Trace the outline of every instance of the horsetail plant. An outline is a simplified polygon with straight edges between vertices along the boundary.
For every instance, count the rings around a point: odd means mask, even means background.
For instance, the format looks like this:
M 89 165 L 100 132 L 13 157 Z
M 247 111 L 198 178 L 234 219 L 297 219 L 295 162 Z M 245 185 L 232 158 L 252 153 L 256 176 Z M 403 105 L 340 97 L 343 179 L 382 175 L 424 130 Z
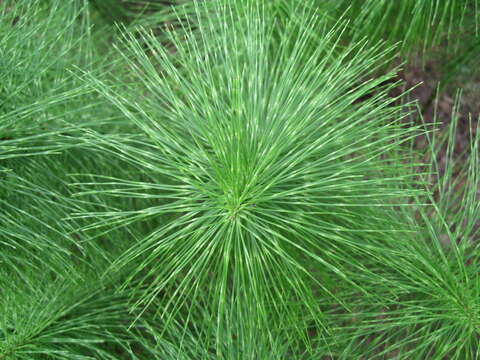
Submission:
M 239 7 L 225 5 L 215 9 L 222 20 L 199 22 L 194 35 L 179 39 L 172 33 L 170 41 L 174 44 L 176 67 L 171 58 L 154 36 L 143 32 L 141 42 L 127 34 L 124 41 L 129 53 L 122 52 L 129 70 L 138 78 L 133 87 L 122 87 L 91 77 L 91 84 L 138 126 L 142 134 L 134 139 L 88 134 L 108 155 L 116 156 L 150 174 L 149 183 L 133 178 L 106 178 L 99 174 L 97 183 L 88 182 L 83 194 L 159 199 L 157 205 L 133 211 L 109 211 L 101 213 L 79 213 L 78 217 L 100 219 L 84 229 L 113 227 L 168 216 L 168 220 L 122 255 L 113 265 L 114 270 L 135 262 L 139 264 L 125 285 L 134 280 L 147 289 L 135 306 L 148 307 L 160 294 L 169 294 L 170 300 L 157 313 L 169 323 L 189 299 L 206 299 L 213 307 L 211 313 L 218 356 L 222 356 L 220 344 L 229 341 L 240 344 L 261 334 L 273 341 L 272 329 L 285 329 L 287 338 L 292 334 L 310 346 L 305 329 L 317 327 L 320 335 L 327 327 L 322 310 L 315 299 L 315 293 L 336 297 L 323 279 L 329 277 L 329 282 L 345 281 L 360 291 L 369 293 L 353 274 L 367 272 L 359 258 L 392 251 L 389 244 L 403 228 L 389 213 L 393 207 L 407 205 L 406 198 L 418 191 L 407 188 L 414 180 L 410 165 L 401 165 L 401 155 L 392 151 L 419 131 L 415 127 L 403 128 L 399 122 L 402 110 L 387 96 L 388 86 L 381 86 L 392 74 L 364 81 L 389 56 L 387 51 L 363 44 L 343 50 L 337 44 L 343 28 L 341 24 L 313 38 L 314 31 L 323 27 L 322 18 L 305 12 L 303 28 L 292 37 L 292 29 L 299 29 L 297 17 L 278 28 L 274 18 L 257 6 Z M 247 25 L 247 32 L 240 32 L 235 21 L 238 17 Z M 376 89 L 369 100 L 356 104 L 356 100 Z M 203 6 L 197 5 L 198 19 L 202 19 Z M 236 329 L 232 324 L 237 318 L 243 319 Z M 151 57 L 147 56 L 141 44 L 146 44 Z M 309 267 L 315 267 L 319 273 L 314 275 Z M 399 161 L 394 168 L 390 161 Z
M 454 17 L 477 9 L 474 1 L 384 3 L 293 1 L 174 1 L 172 7 L 129 0 L 110 14 L 98 10 L 117 6 L 116 2 L 0 0 L 1 27 L 0 112 L 0 360 L 26 359 L 440 359 L 475 360 L 479 355 L 480 318 L 478 260 L 478 121 L 470 117 L 471 138 L 464 164 L 454 158 L 460 107 L 458 98 L 448 130 L 437 131 L 437 123 L 425 125 L 412 103 L 406 103 L 395 61 L 420 43 L 427 49 L 475 18 Z M 386 8 L 389 19 L 400 8 L 393 31 L 383 34 L 364 23 Z M 419 39 L 428 22 L 445 31 Z M 427 141 L 426 150 L 413 147 L 421 136 Z

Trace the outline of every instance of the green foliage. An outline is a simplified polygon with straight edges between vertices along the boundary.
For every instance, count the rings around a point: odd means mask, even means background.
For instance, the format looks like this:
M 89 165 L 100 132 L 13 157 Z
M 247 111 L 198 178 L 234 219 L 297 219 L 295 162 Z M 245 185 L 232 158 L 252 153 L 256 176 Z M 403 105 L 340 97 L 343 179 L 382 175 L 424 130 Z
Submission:
M 477 135 L 471 139 L 471 157 L 459 169 L 453 170 L 457 165 L 452 157 L 458 120 L 455 107 L 446 137 L 441 142 L 434 136 L 429 136 L 431 167 L 430 174 L 443 173 L 427 198 L 415 201 L 428 202 L 431 206 L 417 208 L 416 215 L 423 230 L 403 244 L 401 252 L 382 270 L 388 272 L 388 287 L 383 298 L 388 300 L 384 306 L 374 306 L 365 299 L 358 301 L 359 311 L 346 315 L 346 321 L 352 322 L 348 328 L 342 327 L 337 330 L 343 334 L 335 338 L 345 337 L 340 348 L 355 349 L 358 353 L 373 359 L 382 359 L 393 354 L 403 359 L 442 359 L 446 357 L 457 359 L 478 359 L 480 344 L 479 338 L 480 280 L 478 269 L 479 254 L 478 239 L 478 220 L 480 215 L 478 166 L 479 144 L 478 128 L 473 130 Z M 442 170 L 438 161 L 439 149 L 447 146 L 447 159 Z
M 421 1 L 410 0 L 396 1 L 352 0 L 354 1 L 333 1 L 338 12 L 342 13 L 346 12 L 345 16 L 351 19 L 351 33 L 354 39 L 362 38 L 366 36 L 373 41 L 383 39 L 393 43 L 399 43 L 401 49 L 408 52 L 413 48 L 423 47 L 424 52 L 429 47 L 439 45 L 441 41 L 448 41 L 451 46 L 459 45 L 462 39 L 458 34 L 463 28 L 467 28 L 466 35 L 470 32 L 478 34 L 479 14 L 479 4 L 477 0 L 451 0 L 437 1 L 433 0 Z
M 427 125 L 402 92 L 392 60 L 423 47 L 424 51 L 448 38 L 453 50 L 453 34 L 479 17 L 475 1 L 334 2 L 298 1 L 185 1 L 166 4 L 135 1 L 0 1 L 0 91 L 0 360 L 27 359 L 298 359 L 476 359 L 480 356 L 479 198 L 479 122 L 470 116 L 470 147 L 460 162 L 455 155 L 460 106 L 458 96 L 448 129 L 440 131 L 438 121 Z M 449 67 L 469 65 L 479 38 L 469 33 L 470 44 L 457 46 Z M 425 149 L 413 149 L 416 139 L 426 138 Z

